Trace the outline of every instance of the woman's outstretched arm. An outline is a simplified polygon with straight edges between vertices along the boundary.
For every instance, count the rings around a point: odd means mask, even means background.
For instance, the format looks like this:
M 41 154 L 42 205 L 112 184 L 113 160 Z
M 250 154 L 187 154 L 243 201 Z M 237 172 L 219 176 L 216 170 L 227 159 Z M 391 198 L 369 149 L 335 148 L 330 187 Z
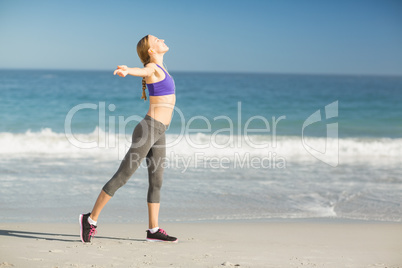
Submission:
M 121 66 L 117 66 L 117 68 L 114 72 L 114 75 L 117 75 L 116 74 L 122 77 L 124 77 L 129 74 L 129 75 L 141 77 L 148 77 L 152 75 L 155 71 L 155 69 L 149 66 L 143 68 L 139 68 L 135 67 L 134 68 L 130 68 L 125 65 L 119 65 Z

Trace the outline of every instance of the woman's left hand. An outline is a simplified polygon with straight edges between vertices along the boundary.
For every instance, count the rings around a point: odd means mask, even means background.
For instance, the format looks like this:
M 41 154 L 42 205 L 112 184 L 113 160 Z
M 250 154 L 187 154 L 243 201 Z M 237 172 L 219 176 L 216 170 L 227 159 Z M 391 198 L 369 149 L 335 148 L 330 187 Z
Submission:
M 114 75 L 116 75 L 116 74 L 120 76 L 120 77 L 124 77 L 128 74 L 127 67 L 128 66 L 123 65 L 122 66 L 118 66 L 118 68 L 114 71 Z
M 121 65 L 117 66 L 117 69 L 127 70 L 128 67 L 125 65 Z

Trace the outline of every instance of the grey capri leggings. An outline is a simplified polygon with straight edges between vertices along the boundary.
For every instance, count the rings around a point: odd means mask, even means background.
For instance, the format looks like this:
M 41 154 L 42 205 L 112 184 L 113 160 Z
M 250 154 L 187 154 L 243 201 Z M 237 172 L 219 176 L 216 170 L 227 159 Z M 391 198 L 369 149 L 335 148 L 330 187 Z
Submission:
M 146 115 L 142 121 L 138 123 L 133 132 L 132 137 L 132 143 L 130 148 L 121 163 L 119 168 L 112 178 L 103 186 L 103 191 L 112 197 L 116 191 L 125 184 L 141 164 L 142 160 L 146 157 L 146 161 L 148 169 L 148 173 L 149 185 L 147 199 L 148 203 L 160 203 L 160 191 L 163 179 L 163 164 L 165 160 L 166 152 L 166 147 L 165 132 L 168 126 L 148 115 Z

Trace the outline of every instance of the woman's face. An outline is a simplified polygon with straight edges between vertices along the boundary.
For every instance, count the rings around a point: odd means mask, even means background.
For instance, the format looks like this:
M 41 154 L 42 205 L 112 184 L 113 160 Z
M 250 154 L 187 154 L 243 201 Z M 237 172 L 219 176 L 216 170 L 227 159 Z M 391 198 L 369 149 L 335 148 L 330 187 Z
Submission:
M 163 39 L 158 39 L 157 37 L 150 35 L 149 34 L 148 41 L 149 39 L 150 49 L 157 53 L 164 53 L 168 51 L 169 49 L 169 47 L 165 44 Z

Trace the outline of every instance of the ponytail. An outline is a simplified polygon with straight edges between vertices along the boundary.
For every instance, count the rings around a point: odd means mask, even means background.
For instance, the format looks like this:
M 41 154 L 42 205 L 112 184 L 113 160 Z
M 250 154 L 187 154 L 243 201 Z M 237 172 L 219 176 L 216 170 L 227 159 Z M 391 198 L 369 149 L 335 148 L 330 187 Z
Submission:
M 146 81 L 144 76 L 142 79 L 142 95 L 141 99 L 144 99 L 145 102 L 147 100 L 146 91 L 145 92 L 146 88 Z M 145 64 L 144 62 L 144 68 L 145 66 L 145 65 L 149 63 L 149 59 Z
M 148 35 L 146 35 L 138 42 L 137 47 L 137 52 L 140 59 L 144 66 L 145 67 L 151 61 L 150 56 L 148 52 L 148 50 L 150 47 L 148 40 Z M 146 85 L 145 77 L 143 77 L 142 82 L 142 95 L 141 99 L 147 100 L 146 91 L 145 93 Z
M 145 77 L 143 77 L 142 82 L 142 95 L 141 99 L 144 99 L 145 102 L 147 99 L 147 98 L 145 90 L 146 88 L 146 84 Z

